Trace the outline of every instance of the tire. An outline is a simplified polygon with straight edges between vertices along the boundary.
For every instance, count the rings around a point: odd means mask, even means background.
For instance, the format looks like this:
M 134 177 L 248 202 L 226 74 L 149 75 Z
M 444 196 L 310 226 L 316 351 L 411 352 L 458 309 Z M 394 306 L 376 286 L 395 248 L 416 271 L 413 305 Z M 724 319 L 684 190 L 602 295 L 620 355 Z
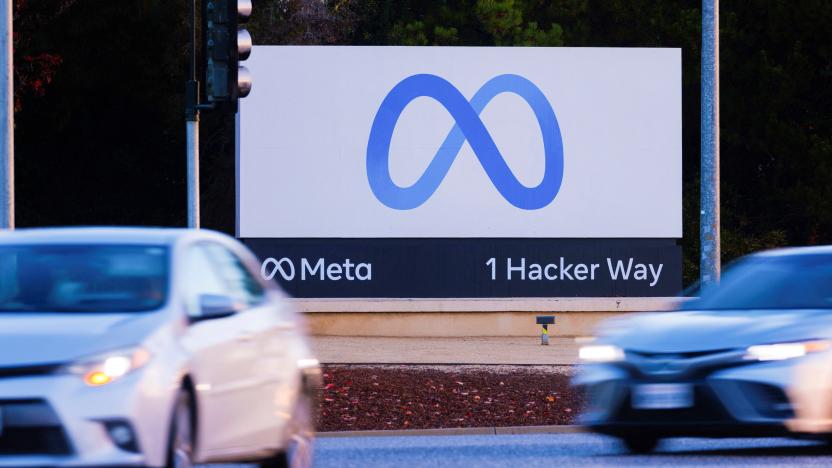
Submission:
M 194 410 L 193 399 L 189 392 L 185 390 L 180 390 L 177 395 L 171 417 L 170 430 L 167 453 L 167 462 L 166 466 L 169 468 L 191 468 L 194 464 L 194 429 L 193 425 L 194 419 Z
M 645 454 L 653 452 L 659 444 L 660 440 L 658 437 L 652 436 L 629 436 L 625 437 L 622 437 L 621 440 L 625 446 L 630 452 L 638 454 Z
M 278 453 L 273 457 L 260 463 L 260 468 L 311 468 L 312 464 L 314 429 L 314 408 L 311 397 L 304 395 L 297 401 L 290 427 L 290 435 L 286 442 L 285 450 Z
M 271 459 L 261 462 L 257 465 L 261 468 L 290 468 L 288 453 L 282 452 L 277 454 Z

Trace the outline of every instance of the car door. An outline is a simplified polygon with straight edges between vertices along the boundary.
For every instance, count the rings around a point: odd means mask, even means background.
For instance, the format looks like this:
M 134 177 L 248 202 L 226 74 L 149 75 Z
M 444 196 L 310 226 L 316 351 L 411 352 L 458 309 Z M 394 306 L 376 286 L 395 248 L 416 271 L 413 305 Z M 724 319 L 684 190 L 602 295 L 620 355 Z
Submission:
M 259 375 L 256 366 L 251 365 L 258 357 L 258 345 L 251 330 L 248 304 L 242 301 L 237 312 L 224 317 L 208 318 L 202 316 L 200 308 L 200 296 L 206 295 L 236 298 L 235 290 L 223 274 L 207 243 L 199 243 L 188 247 L 184 255 L 184 283 L 185 304 L 191 323 L 182 343 L 191 355 L 191 368 L 197 391 L 200 450 L 204 453 L 232 453 L 253 446 L 253 429 L 249 422 L 255 412 L 252 403 L 258 396 Z
M 250 441 L 260 447 L 273 448 L 279 440 L 281 426 L 290 418 L 295 392 L 297 376 L 295 356 L 289 352 L 295 325 L 292 317 L 280 308 L 281 304 L 271 299 L 264 288 L 233 250 L 218 244 L 210 244 L 206 246 L 222 277 L 236 299 L 246 304 L 247 308 L 241 314 L 243 327 L 256 345 L 258 355 L 246 366 L 256 370 L 253 378 L 257 385 L 248 403 L 250 411 L 246 413 L 246 421 L 251 437 Z

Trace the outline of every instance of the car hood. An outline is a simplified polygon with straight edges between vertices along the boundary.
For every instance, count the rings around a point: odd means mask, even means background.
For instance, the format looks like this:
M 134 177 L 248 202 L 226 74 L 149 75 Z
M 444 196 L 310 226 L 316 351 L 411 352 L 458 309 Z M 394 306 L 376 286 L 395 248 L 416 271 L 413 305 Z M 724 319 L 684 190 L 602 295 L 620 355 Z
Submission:
M 99 313 L 90 314 L 74 313 L 30 313 L 26 314 L 0 313 L 0 368 L 45 364 L 54 364 L 70 362 L 87 356 L 140 344 L 144 339 L 164 323 L 164 312 L 146 312 L 142 313 L 119 314 Z
M 826 310 L 722 310 L 718 311 L 687 311 L 641 314 L 625 320 L 613 320 L 601 327 L 601 335 L 607 341 L 627 350 L 654 353 L 679 353 L 712 351 L 746 347 L 750 345 L 807 340 L 832 337 L 832 311 Z

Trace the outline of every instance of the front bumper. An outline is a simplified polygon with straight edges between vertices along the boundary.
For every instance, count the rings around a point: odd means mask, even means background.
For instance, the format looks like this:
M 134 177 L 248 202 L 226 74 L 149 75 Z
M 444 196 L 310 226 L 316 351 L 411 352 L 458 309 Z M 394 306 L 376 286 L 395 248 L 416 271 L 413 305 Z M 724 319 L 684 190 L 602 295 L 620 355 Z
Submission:
M 575 384 L 585 392 L 585 407 L 580 417 L 580 422 L 596 432 L 617 436 L 637 435 L 649 435 L 660 437 L 700 436 L 705 437 L 747 437 L 787 435 L 786 420 L 793 417 L 793 409 L 785 391 L 790 375 L 790 363 L 756 363 L 699 373 L 695 372 L 677 376 L 667 375 L 653 376 L 633 371 L 622 366 L 604 365 L 585 366 Z M 634 409 L 632 402 L 632 390 L 635 385 L 649 383 L 682 383 L 691 385 L 693 390 L 692 407 L 676 409 Z
M 0 436 L 0 466 L 164 466 L 172 393 L 169 382 L 164 382 L 150 369 L 143 369 L 108 385 L 97 387 L 87 387 L 78 376 L 61 374 L 0 378 L 0 409 L 3 413 L 3 430 Z M 118 446 L 108 432 L 107 426 L 115 423 L 128 426 L 137 444 L 131 451 Z

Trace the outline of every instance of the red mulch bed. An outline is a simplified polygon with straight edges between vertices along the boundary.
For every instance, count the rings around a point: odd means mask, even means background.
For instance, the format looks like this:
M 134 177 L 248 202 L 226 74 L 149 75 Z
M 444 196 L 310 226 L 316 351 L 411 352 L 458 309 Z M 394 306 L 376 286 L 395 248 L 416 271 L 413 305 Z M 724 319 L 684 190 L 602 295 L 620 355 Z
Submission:
M 537 369 L 509 368 L 500 366 L 490 369 L 479 367 L 449 366 L 440 368 L 397 366 L 325 366 L 318 431 L 482 427 L 571 424 L 581 404 L 580 397 L 568 388 L 569 376 Z

